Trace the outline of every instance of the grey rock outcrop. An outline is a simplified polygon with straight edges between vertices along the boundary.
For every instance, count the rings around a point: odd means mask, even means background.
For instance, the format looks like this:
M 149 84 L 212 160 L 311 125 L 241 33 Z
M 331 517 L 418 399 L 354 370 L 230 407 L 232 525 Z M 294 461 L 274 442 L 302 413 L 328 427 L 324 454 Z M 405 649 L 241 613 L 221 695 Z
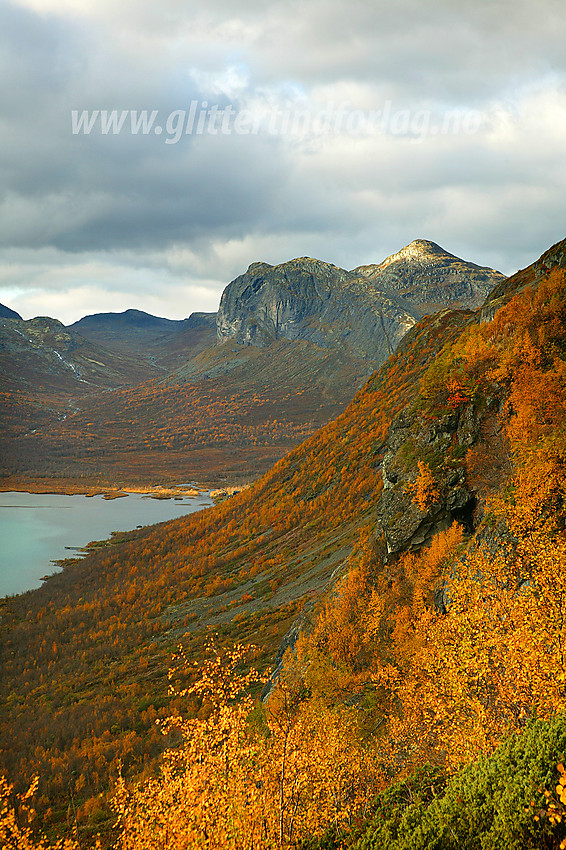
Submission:
M 394 555 L 403 551 L 418 549 L 429 541 L 434 534 L 450 525 L 455 519 L 472 532 L 474 509 L 476 505 L 476 498 L 466 479 L 462 458 L 468 448 L 474 445 L 480 434 L 481 420 L 472 403 L 431 422 L 422 421 L 414 410 L 406 409 L 392 423 L 387 439 L 382 465 L 384 491 L 380 503 L 375 530 L 376 538 L 383 537 L 389 554 Z M 426 508 L 421 509 L 413 500 L 415 480 L 417 476 L 418 459 L 428 459 L 434 467 L 434 476 L 437 495 Z
M 240 343 L 266 346 L 276 339 L 305 340 L 324 348 L 344 346 L 356 355 L 382 361 L 391 353 L 407 330 L 415 324 L 416 318 L 395 296 L 380 291 L 365 279 L 330 264 L 309 258 L 300 258 L 276 266 L 260 263 L 253 263 L 246 273 L 232 282 L 223 293 L 217 317 L 218 340 L 223 341 L 231 338 Z

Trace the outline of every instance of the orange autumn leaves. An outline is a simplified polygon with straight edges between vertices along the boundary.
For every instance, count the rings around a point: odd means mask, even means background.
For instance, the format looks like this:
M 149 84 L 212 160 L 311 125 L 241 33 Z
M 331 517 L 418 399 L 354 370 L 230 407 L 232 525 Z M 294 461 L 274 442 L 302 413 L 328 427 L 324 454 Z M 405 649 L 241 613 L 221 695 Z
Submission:
M 173 850 L 239 850 L 294 846 L 296 842 L 318 833 L 331 823 L 347 823 L 375 790 L 367 768 L 368 756 L 356 742 L 348 711 L 335 712 L 306 700 L 301 680 L 288 675 L 281 682 L 266 708 L 256 707 L 248 689 L 257 677 L 240 669 L 246 654 L 243 646 L 224 653 L 212 640 L 208 647 L 208 656 L 193 685 L 185 691 L 202 701 L 199 717 L 188 720 L 179 717 L 170 719 L 168 726 L 183 732 L 183 745 L 167 752 L 159 776 L 130 791 L 120 781 L 115 800 L 120 825 L 119 850 L 153 850 L 156 846 Z
M 397 623 L 394 661 L 382 669 L 382 679 L 391 687 L 400 708 L 390 719 L 390 736 L 402 745 L 409 760 L 443 757 L 454 768 L 494 749 L 504 735 L 521 729 L 527 719 L 535 715 L 545 718 L 566 709 L 566 668 L 564 654 L 566 635 L 566 592 L 562 578 L 566 546 L 539 535 L 524 540 L 516 553 L 495 556 L 479 549 L 457 562 L 447 582 L 448 610 L 443 616 L 425 607 L 408 624 L 406 615 Z M 402 652 L 405 645 L 411 653 Z
M 506 433 L 515 468 L 503 491 L 492 502 L 490 519 L 479 540 L 461 557 L 444 566 L 446 614 L 436 612 L 430 597 L 436 574 L 427 571 L 428 550 L 417 556 L 405 556 L 404 579 L 409 582 L 408 599 L 395 601 L 391 650 L 379 676 L 393 693 L 390 736 L 411 763 L 420 758 L 441 758 L 454 767 L 492 750 L 509 730 L 519 730 L 533 714 L 545 718 L 566 709 L 566 595 L 564 579 L 566 560 L 564 489 L 566 462 L 566 388 L 565 339 L 566 321 L 564 272 L 555 270 L 537 291 L 523 291 L 499 311 L 492 323 L 470 327 L 455 345 L 446 348 L 422 381 L 427 402 L 437 405 L 447 402 L 438 380 L 441 374 L 445 388 L 455 373 L 469 396 L 478 398 L 504 390 L 501 406 L 501 427 Z M 414 498 L 420 508 L 428 504 L 427 489 L 434 486 L 430 470 L 420 463 Z M 466 359 L 468 350 L 483 351 L 484 375 L 473 390 L 473 362 Z
M 423 379 L 420 411 L 429 419 L 472 403 L 481 412 L 495 399 L 497 425 L 507 437 L 515 469 L 490 507 L 480 537 L 464 553 L 462 529 L 454 525 L 435 536 L 430 547 L 396 560 L 383 558 L 367 528 L 351 558 L 349 572 L 324 606 L 309 638 L 303 640 L 280 691 L 265 711 L 233 700 L 233 693 L 199 705 L 195 725 L 186 726 L 185 743 L 168 753 L 161 775 L 136 789 L 120 786 L 121 847 L 270 847 L 322 832 L 329 823 L 348 823 L 359 815 L 384 778 L 428 759 L 456 767 L 492 750 L 509 730 L 520 730 L 535 713 L 543 718 L 566 709 L 566 602 L 563 576 L 566 554 L 564 535 L 566 321 L 563 272 L 554 272 L 538 290 L 519 293 L 489 323 L 470 325 L 457 341 L 446 347 Z M 420 373 L 418 351 L 395 355 L 339 419 L 282 461 L 248 493 L 209 516 L 188 522 L 171 540 L 147 534 L 147 555 L 133 546 L 120 563 L 129 587 L 133 578 L 143 579 L 131 615 L 158 630 L 159 601 L 172 602 L 166 594 L 192 593 L 197 581 L 210 582 L 219 572 L 264 569 L 269 560 L 282 572 L 287 555 L 278 560 L 284 544 L 300 552 L 308 539 L 368 511 L 362 521 L 369 524 L 379 491 L 379 455 L 391 417 L 411 398 L 410 385 Z M 415 503 L 424 511 L 436 498 L 433 470 L 421 461 L 415 483 Z M 155 594 L 153 563 L 157 555 L 171 565 L 159 575 L 166 587 Z M 201 677 L 214 692 L 215 676 L 205 666 Z M 153 591 L 156 611 L 142 602 Z M 123 639 L 136 634 L 128 623 Z M 110 552 L 107 566 L 119 566 Z
M 425 511 L 438 500 L 440 494 L 439 489 L 429 465 L 420 460 L 417 463 L 418 473 L 416 479 L 407 488 L 408 492 L 413 492 L 412 502 L 422 511 Z

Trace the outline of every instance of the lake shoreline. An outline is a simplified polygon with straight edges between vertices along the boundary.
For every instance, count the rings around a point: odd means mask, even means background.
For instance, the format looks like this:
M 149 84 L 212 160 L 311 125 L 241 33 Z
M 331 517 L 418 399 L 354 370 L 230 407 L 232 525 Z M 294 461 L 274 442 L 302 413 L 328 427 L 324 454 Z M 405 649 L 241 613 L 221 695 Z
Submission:
M 196 497 L 201 494 L 207 494 L 211 488 L 195 482 L 190 484 L 173 486 L 157 484 L 153 485 L 125 484 L 120 486 L 114 485 L 80 483 L 71 479 L 47 479 L 37 480 L 15 479 L 2 479 L 0 483 L 0 493 L 17 492 L 41 495 L 81 495 L 89 497 L 102 496 L 108 499 L 124 497 L 130 494 L 142 494 L 157 498 Z
M 130 498 L 118 498 L 110 504 L 104 492 L 89 498 L 89 494 L 35 493 L 20 490 L 2 491 L 0 495 L 0 598 L 36 590 L 51 576 L 58 573 L 66 561 L 76 561 L 95 549 L 105 548 L 133 535 L 137 537 L 147 529 L 163 523 L 173 522 L 215 505 L 207 491 L 192 491 L 188 486 L 179 490 L 180 495 L 158 493 L 154 490 L 148 492 L 118 492 L 110 494 L 110 500 L 120 496 Z
M 249 482 L 231 485 L 191 483 L 176 485 L 152 484 L 154 485 L 127 484 L 119 485 L 89 484 L 70 479 L 7 479 L 0 480 L 0 493 L 14 492 L 38 495 L 81 495 L 87 497 L 101 496 L 106 500 L 123 498 L 129 495 L 140 495 L 159 500 L 189 498 L 196 498 L 203 495 L 210 496 L 215 505 L 251 487 Z

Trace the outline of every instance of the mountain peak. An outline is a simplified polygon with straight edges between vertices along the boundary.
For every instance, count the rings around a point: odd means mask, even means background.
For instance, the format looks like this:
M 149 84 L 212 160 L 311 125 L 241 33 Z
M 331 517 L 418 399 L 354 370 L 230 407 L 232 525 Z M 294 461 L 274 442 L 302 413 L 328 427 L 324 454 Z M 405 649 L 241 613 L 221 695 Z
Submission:
M 111 312 L 91 314 L 83 317 L 71 326 L 80 332 L 82 328 L 99 324 L 130 325 L 166 325 L 174 321 L 155 316 L 144 311 L 132 308 L 119 312 Z
M 308 256 L 300 256 L 274 265 L 264 262 L 254 262 L 249 266 L 246 274 L 254 276 L 266 275 L 271 272 L 292 277 L 299 273 L 327 274 L 341 278 L 349 276 L 344 270 L 329 262 Z
M 247 273 L 250 274 L 258 274 L 274 267 L 270 264 L 262 261 L 255 261 L 248 266 Z
M 9 308 L 2 304 L 0 304 L 0 318 L 16 319 L 23 320 L 20 314 L 10 308 Z
M 433 241 L 419 238 L 417 238 L 410 243 L 405 249 L 410 249 L 447 253 L 443 248 Z
M 395 298 L 373 291 L 362 278 L 323 260 L 302 256 L 273 266 L 263 263 L 253 263 L 246 273 L 233 280 L 223 292 L 217 316 L 217 333 L 220 343 L 232 338 L 236 342 L 264 347 L 276 339 L 303 340 L 321 348 L 335 349 L 347 345 L 356 357 L 368 358 L 383 362 L 415 319 L 404 307 L 399 307 Z
M 456 260 L 463 262 L 454 255 L 444 249 L 436 243 L 432 241 L 418 238 L 414 240 L 398 252 L 386 258 L 380 265 L 382 269 L 394 262 L 405 260 L 432 262 L 440 263 L 449 260 Z
M 360 266 L 353 270 L 356 274 L 369 280 L 376 287 L 402 298 L 422 315 L 447 307 L 454 309 L 466 308 L 477 309 L 493 289 L 506 278 L 496 270 L 463 260 L 432 241 L 418 238 L 379 264 Z

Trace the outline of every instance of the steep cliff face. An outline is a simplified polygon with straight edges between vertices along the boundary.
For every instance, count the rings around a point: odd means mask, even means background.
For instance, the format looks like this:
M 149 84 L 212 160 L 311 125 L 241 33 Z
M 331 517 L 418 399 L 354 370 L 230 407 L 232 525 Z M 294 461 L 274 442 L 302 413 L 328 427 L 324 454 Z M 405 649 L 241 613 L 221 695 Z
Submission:
M 361 277 L 332 265 L 310 258 L 299 258 L 276 266 L 260 263 L 253 263 L 246 272 L 231 283 L 222 296 L 217 319 L 218 338 L 221 342 L 233 337 L 235 342 L 265 346 L 279 338 L 306 340 L 324 348 L 344 346 L 358 356 L 382 360 L 392 352 L 403 335 L 415 322 L 415 318 L 394 296 L 380 291 Z
M 265 346 L 277 338 L 304 339 L 323 347 L 343 346 L 357 355 L 381 362 L 395 349 L 399 341 L 420 317 L 444 307 L 478 307 L 496 284 L 505 279 L 500 273 L 462 261 L 431 242 L 417 240 L 379 265 L 362 266 L 350 271 L 310 258 L 300 258 L 275 266 L 264 263 L 254 263 L 228 286 L 223 294 L 217 318 L 217 331 L 220 342 L 230 338 L 239 343 Z
M 398 252 L 385 259 L 381 264 L 361 266 L 354 269 L 354 273 L 363 275 L 375 286 L 402 299 L 408 303 L 412 312 L 420 317 L 443 307 L 477 309 L 494 288 L 506 279 L 504 275 L 493 269 L 467 262 L 446 251 L 434 242 L 417 239 Z
M 477 443 L 483 422 L 497 410 L 497 400 L 490 400 L 490 406 L 480 414 L 472 403 L 431 422 L 421 418 L 414 409 L 407 408 L 393 421 L 388 434 L 382 468 L 384 490 L 376 518 L 375 532 L 377 537 L 383 535 L 389 554 L 418 548 L 430 541 L 431 537 L 457 519 L 470 533 L 473 528 L 473 513 L 477 503 L 477 496 L 466 476 L 465 453 Z M 434 467 L 435 497 L 428 504 L 419 506 L 413 498 L 418 459 L 426 459 Z

